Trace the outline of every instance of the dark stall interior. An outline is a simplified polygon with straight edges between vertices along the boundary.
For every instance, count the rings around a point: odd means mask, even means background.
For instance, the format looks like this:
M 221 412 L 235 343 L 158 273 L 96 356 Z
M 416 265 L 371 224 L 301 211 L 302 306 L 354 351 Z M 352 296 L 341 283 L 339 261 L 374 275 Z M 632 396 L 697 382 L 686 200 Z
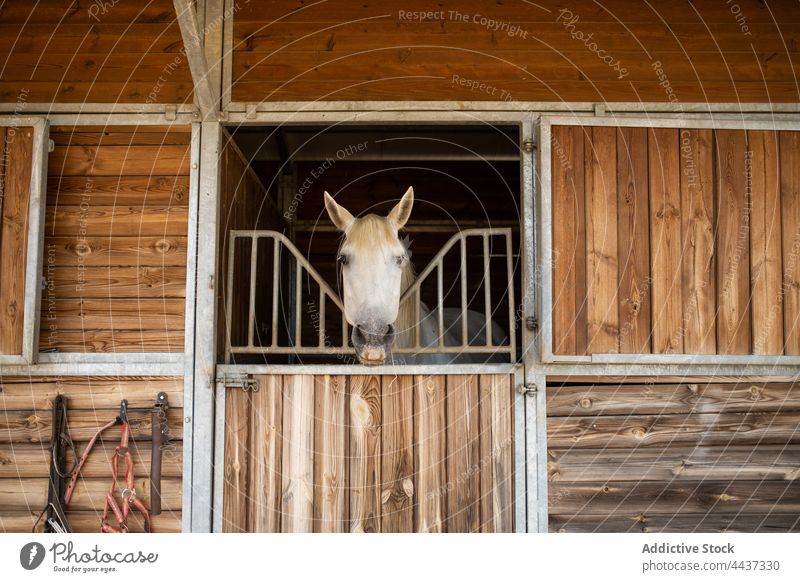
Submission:
M 341 238 L 325 212 L 323 194 L 326 190 L 355 216 L 371 213 L 386 215 L 411 185 L 415 192 L 414 210 L 403 232 L 411 238 L 412 264 L 419 274 L 449 239 L 464 228 L 513 228 L 514 313 L 521 302 L 519 240 L 520 192 L 519 142 L 518 127 L 481 125 L 423 126 L 396 125 L 378 126 L 243 126 L 227 128 L 250 172 L 263 184 L 268 201 L 252 209 L 252 229 L 264 223 L 262 213 L 271 213 L 269 224 L 278 224 L 330 286 L 339 293 L 336 257 Z M 271 285 L 273 268 L 271 240 L 260 241 L 254 327 L 256 345 L 270 345 L 272 316 Z M 504 330 L 509 326 L 505 238 L 489 236 L 490 252 L 491 309 L 494 317 Z M 295 345 L 293 260 L 280 261 L 281 289 L 277 314 L 280 345 Z M 486 292 L 481 239 L 467 239 L 467 281 L 469 309 L 484 312 Z M 301 286 L 303 313 L 301 345 L 317 346 L 319 328 L 316 283 L 306 279 Z M 317 354 L 236 354 L 229 363 L 352 363 L 351 359 Z M 458 245 L 444 259 L 444 307 L 461 307 L 460 254 Z M 231 336 L 232 345 L 246 345 L 247 306 L 234 303 Z M 325 333 L 334 343 L 342 341 L 342 314 L 328 300 L 325 310 Z M 422 300 L 429 306 L 437 305 L 436 278 L 431 277 L 422 285 Z M 245 268 L 236 273 L 236 298 L 247 294 L 248 276 Z M 237 261 L 249 265 L 250 241 L 236 242 Z

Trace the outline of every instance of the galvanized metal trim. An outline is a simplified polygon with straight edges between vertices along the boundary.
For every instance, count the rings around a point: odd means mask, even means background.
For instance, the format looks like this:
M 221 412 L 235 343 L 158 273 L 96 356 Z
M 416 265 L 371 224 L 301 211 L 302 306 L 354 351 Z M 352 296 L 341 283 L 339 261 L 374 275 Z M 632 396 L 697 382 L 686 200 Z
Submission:
M 526 458 L 526 445 L 525 396 L 515 388 L 525 383 L 524 367 L 515 368 L 513 377 L 514 387 L 513 395 L 514 399 L 514 495 L 515 533 L 527 533 L 527 481 Z
M 599 381 L 603 381 L 603 377 L 613 377 L 612 381 L 618 378 L 628 376 L 647 377 L 668 376 L 675 377 L 690 378 L 694 376 L 711 377 L 780 377 L 800 379 L 800 368 L 795 365 L 757 365 L 706 363 L 684 364 L 653 363 L 647 364 L 620 364 L 610 363 L 602 364 L 580 363 L 549 363 L 540 365 L 537 371 L 548 377 L 557 377 L 562 378 L 574 376 L 587 377 L 595 377 Z
M 224 516 L 224 478 L 225 458 L 224 454 L 225 448 L 226 404 L 226 387 L 223 381 L 218 380 L 215 385 L 215 405 L 213 447 L 214 460 L 213 465 L 213 488 L 212 495 L 213 511 L 211 529 L 214 533 L 223 532 Z
M 234 0 L 224 0 L 223 25 L 222 51 L 221 105 L 222 111 L 228 111 L 231 103 L 233 80 L 233 17 L 234 19 L 233 10 Z
M 214 442 L 214 396 L 216 352 L 216 269 L 218 257 L 219 199 L 219 159 L 221 140 L 221 125 L 217 122 L 203 122 L 201 126 L 198 219 L 196 310 L 195 317 L 195 361 L 193 379 L 194 396 L 193 400 L 192 471 L 190 479 L 192 485 L 191 532 L 210 532 L 212 527 L 213 452 Z
M 378 366 L 325 364 L 293 365 L 269 364 L 220 364 L 216 366 L 216 378 L 224 378 L 225 374 L 240 373 L 259 375 L 303 374 L 320 375 L 328 374 L 335 375 L 385 375 L 389 376 L 412 375 L 480 374 L 512 374 L 522 366 L 518 364 L 453 364 L 443 365 L 439 364 L 411 365 L 386 365 Z
M 194 123 L 192 129 L 190 151 L 190 178 L 187 253 L 186 287 L 185 298 L 184 370 L 183 369 L 184 388 L 183 468 L 182 491 L 182 531 L 187 532 L 191 531 L 193 489 L 192 485 L 194 409 L 195 341 L 196 343 L 195 320 L 197 277 L 197 262 L 200 165 L 201 127 L 200 123 Z
M 193 115 L 197 110 L 193 104 L 179 103 L 172 104 L 168 103 L 151 104 L 143 103 L 25 103 L 25 114 L 48 117 L 54 115 L 75 114 L 75 116 L 104 113 L 109 114 L 137 114 L 162 116 L 172 107 L 178 115 L 188 114 Z M 18 103 L 0 103 L 0 114 L 18 112 L 19 107 Z
M 772 118 L 749 118 L 745 116 L 726 117 L 722 118 L 709 113 L 709 116 L 689 118 L 682 117 L 632 116 L 618 117 L 606 115 L 601 117 L 583 116 L 574 115 L 570 116 L 548 116 L 544 118 L 549 126 L 557 125 L 586 126 L 637 127 L 655 128 L 698 129 L 731 129 L 772 130 L 799 130 L 800 116 L 794 120 L 780 120 Z
M 165 126 L 186 125 L 199 121 L 199 112 L 189 113 L 180 113 L 173 117 L 163 113 L 86 113 L 74 114 L 70 113 L 62 114 L 48 114 L 47 118 L 51 126 L 102 126 L 161 125 Z
M 184 46 L 184 53 L 187 58 L 193 82 L 193 93 L 204 119 L 208 118 L 217 111 L 217 102 L 216 93 L 209 77 L 209 69 L 203 46 L 203 35 L 200 30 L 194 4 L 191 0 L 173 0 L 174 7 L 179 25 Z
M 38 358 L 38 362 L 44 364 L 92 364 L 96 363 L 119 364 L 184 364 L 185 357 L 183 352 L 130 352 L 108 353 L 72 353 L 50 352 L 40 352 Z
M 126 377 L 157 376 L 182 376 L 184 368 L 183 363 L 122 362 L 77 362 L 47 363 L 40 363 L 21 365 L 16 364 L 10 365 L 0 364 L 0 376 L 122 376 Z

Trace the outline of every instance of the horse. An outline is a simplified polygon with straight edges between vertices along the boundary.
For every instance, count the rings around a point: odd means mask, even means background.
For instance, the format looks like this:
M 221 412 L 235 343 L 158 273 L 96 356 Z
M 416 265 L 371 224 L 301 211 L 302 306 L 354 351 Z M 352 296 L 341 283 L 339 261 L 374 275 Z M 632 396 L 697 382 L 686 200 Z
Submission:
M 336 259 L 342 271 L 343 302 L 345 318 L 352 329 L 351 337 L 358 361 L 365 365 L 380 365 L 385 363 L 392 346 L 408 348 L 416 344 L 416 326 L 420 326 L 420 346 L 429 347 L 438 346 L 441 334 L 446 346 L 461 346 L 461 326 L 462 310 L 453 308 L 442 309 L 444 330 L 439 330 L 437 309 L 430 310 L 424 303 L 420 304 L 420 322 L 416 317 L 416 307 L 411 300 L 400 301 L 402 294 L 414 283 L 416 276 L 410 260 L 409 241 L 400 239 L 398 235 L 410 217 L 414 201 L 414 189 L 410 186 L 401 199 L 385 217 L 372 214 L 357 218 L 336 202 L 328 192 L 324 192 L 325 206 L 330 219 L 336 228 L 345 234 Z M 492 357 L 487 358 L 471 354 L 403 354 L 402 363 L 429 364 L 479 362 L 494 361 Z M 469 309 L 466 314 L 469 345 L 482 345 L 485 334 L 485 315 Z M 508 342 L 505 331 L 493 321 L 492 334 L 497 346 Z

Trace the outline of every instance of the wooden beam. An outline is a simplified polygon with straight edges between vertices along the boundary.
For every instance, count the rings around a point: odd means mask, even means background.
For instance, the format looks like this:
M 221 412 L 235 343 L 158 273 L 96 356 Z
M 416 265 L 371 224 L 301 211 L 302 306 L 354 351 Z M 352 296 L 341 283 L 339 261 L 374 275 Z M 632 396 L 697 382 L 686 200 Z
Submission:
M 219 94 L 209 76 L 209 69 L 203 45 L 203 36 L 199 27 L 197 14 L 191 0 L 173 0 L 184 44 L 185 53 L 192 74 L 194 93 L 196 102 L 204 119 L 208 118 L 210 114 L 218 112 L 219 104 Z

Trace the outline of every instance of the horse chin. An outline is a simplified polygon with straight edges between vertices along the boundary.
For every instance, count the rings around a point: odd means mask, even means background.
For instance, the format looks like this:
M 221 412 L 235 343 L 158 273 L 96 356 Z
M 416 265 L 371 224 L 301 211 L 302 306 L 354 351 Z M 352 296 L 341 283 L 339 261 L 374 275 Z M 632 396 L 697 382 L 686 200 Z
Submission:
M 373 346 L 366 346 L 359 352 L 357 352 L 357 356 L 361 364 L 369 366 L 375 366 L 384 364 L 386 359 L 386 351 L 383 347 Z

